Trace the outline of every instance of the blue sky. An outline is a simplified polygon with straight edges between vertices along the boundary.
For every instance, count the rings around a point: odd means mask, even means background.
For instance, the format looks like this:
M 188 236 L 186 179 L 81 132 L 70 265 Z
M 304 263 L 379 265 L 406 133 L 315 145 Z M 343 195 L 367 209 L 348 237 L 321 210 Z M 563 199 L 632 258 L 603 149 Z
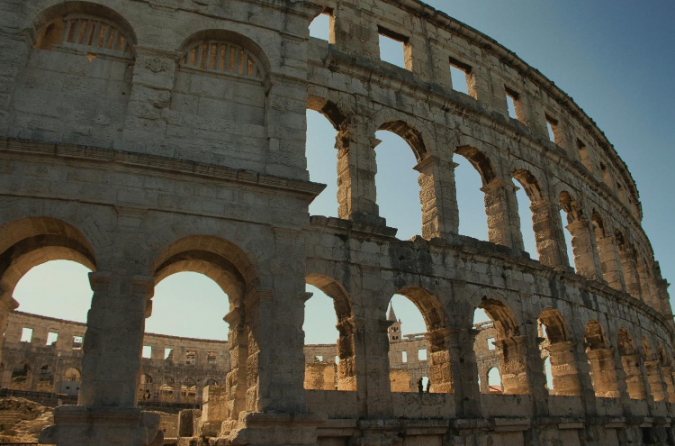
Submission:
M 638 185 L 645 216 L 643 224 L 667 279 L 675 280 L 675 240 L 670 232 L 675 212 L 670 195 L 675 184 L 671 170 L 675 164 L 675 147 L 670 137 L 675 127 L 675 3 L 671 0 L 630 1 L 626 0 L 509 0 L 433 0 L 428 3 L 499 41 L 560 86 L 598 123 L 629 167 Z M 185 336 L 221 339 L 227 337 L 223 319 L 227 306 L 223 294 L 210 280 L 191 273 L 182 273 L 165 280 L 157 286 L 153 315 L 148 321 L 148 331 Z M 399 237 L 405 239 L 420 233 L 421 219 L 416 172 L 412 170 L 415 160 L 409 147 L 393 133 L 381 132 L 376 136 L 383 141 L 376 150 L 378 157 L 378 204 L 389 225 L 399 228 Z M 35 268 L 21 282 L 15 293 L 22 310 L 84 321 L 91 297 L 84 269 L 60 261 Z M 334 130 L 322 116 L 308 111 L 308 160 L 311 179 L 329 186 L 310 208 L 312 214 L 337 215 Z M 458 159 L 457 181 L 460 210 L 460 233 L 481 239 L 486 239 L 485 215 L 479 177 L 468 164 Z M 335 317 L 330 300 L 314 289 L 315 295 L 307 304 L 305 329 L 309 343 L 333 342 L 338 334 L 333 328 Z M 402 297 L 395 297 L 394 304 L 405 334 L 424 331 L 424 323 L 412 304 Z M 526 197 L 520 192 L 521 221 L 531 222 Z M 527 249 L 535 257 L 530 225 L 522 224 Z M 384 59 L 396 59 L 396 47 L 384 49 Z M 199 304 L 186 307 L 185 301 Z

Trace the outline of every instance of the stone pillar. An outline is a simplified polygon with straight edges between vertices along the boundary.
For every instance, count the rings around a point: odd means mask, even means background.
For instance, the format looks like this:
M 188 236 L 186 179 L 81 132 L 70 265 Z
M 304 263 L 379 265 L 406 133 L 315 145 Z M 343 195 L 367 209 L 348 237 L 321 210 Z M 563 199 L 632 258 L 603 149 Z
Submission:
M 650 393 L 654 401 L 658 402 L 662 401 L 666 401 L 667 397 L 666 391 L 663 380 L 661 376 L 660 364 L 658 360 L 653 358 L 644 361 L 644 365 L 650 390 Z
M 123 143 L 126 147 L 152 154 L 166 156 L 164 141 L 168 119 L 166 118 L 170 105 L 177 63 L 182 54 L 178 52 L 167 52 L 145 47 L 135 46 L 137 56 L 134 64 L 131 93 L 127 107 L 123 135 Z
M 449 341 L 449 354 L 451 363 L 452 379 L 454 385 L 450 388 L 454 392 L 456 412 L 456 417 L 477 418 L 481 417 L 482 413 L 481 400 L 480 395 L 481 391 L 477 382 L 478 374 L 478 368 L 474 349 L 475 339 L 479 332 L 478 330 L 470 329 L 448 329 Z M 481 383 L 487 390 L 487 381 L 482 379 Z
M 641 296 L 643 301 L 650 306 L 654 308 L 657 308 L 653 298 L 651 290 L 649 273 L 647 267 L 644 263 L 645 262 L 641 262 L 637 267 L 638 277 L 640 285 Z
M 0 288 L 0 333 L 3 333 L 3 338 L 8 325 L 8 320 L 10 313 L 19 307 L 18 303 L 8 292 L 4 292 Z M 4 343 L 4 339 L 0 339 L 0 361 L 2 361 L 2 356 Z
M 623 246 L 619 246 L 619 257 L 624 278 L 626 290 L 629 294 L 637 299 L 640 299 L 640 287 L 634 252 L 631 247 L 626 244 L 621 245 Z
M 389 373 L 390 369 L 389 362 L 389 347 L 388 330 L 392 323 L 384 319 L 366 318 L 364 326 L 364 332 L 363 347 L 365 355 L 365 386 L 367 401 L 366 416 L 370 418 L 382 417 L 386 418 L 392 414 L 392 408 L 390 402 L 391 385 Z
M 93 272 L 88 275 L 94 295 L 88 315 L 87 330 L 84 338 L 82 368 L 82 379 L 78 406 L 62 406 L 55 409 L 55 425 L 42 431 L 40 438 L 40 443 L 74 446 L 86 446 L 107 445 L 111 436 L 123 439 L 124 444 L 134 446 L 144 446 L 154 441 L 160 441 L 163 433 L 159 432 L 159 415 L 144 413 L 136 407 L 145 319 L 151 311 L 150 299 L 154 292 L 154 277 L 135 276 L 118 273 Z
M 348 219 L 376 225 L 385 225 L 385 220 L 379 216 L 379 208 L 376 202 L 376 192 L 375 177 L 377 170 L 375 149 L 380 142 L 369 134 L 367 123 L 361 117 L 354 117 L 342 126 L 346 127 L 339 132 L 337 137 L 338 159 L 338 186 L 339 218 Z
M 576 346 L 572 341 L 551 344 L 548 348 L 550 355 L 551 369 L 554 394 L 560 396 L 581 396 L 581 386 L 578 375 L 579 372 L 576 364 L 576 360 L 574 352 Z
M 504 390 L 504 394 L 530 394 L 530 389 L 529 376 L 526 358 L 526 353 L 525 338 L 521 336 L 495 341 L 494 344 L 499 350 L 500 366 L 502 377 L 502 385 Z
M 235 308 L 225 316 L 224 320 L 229 324 L 229 329 L 228 344 L 230 359 L 230 370 L 227 375 L 225 386 L 227 405 L 226 417 L 228 420 L 228 425 L 223 427 L 227 434 L 235 426 L 241 412 L 246 410 L 246 402 L 247 380 L 246 376 L 248 355 L 248 340 L 242 308 Z M 205 399 L 209 394 L 205 392 Z
M 667 397 L 667 401 L 671 403 L 675 403 L 675 384 L 673 380 L 673 369 L 669 366 L 661 366 L 661 373 L 665 384 Z
M 620 392 L 618 382 L 618 378 L 616 374 L 616 366 L 613 359 L 613 349 L 609 348 L 599 348 L 586 351 L 590 366 L 590 373 L 592 380 L 595 393 L 597 397 L 608 398 L 620 398 Z
M 569 263 L 567 256 L 566 249 L 562 240 L 563 235 L 559 233 L 559 215 L 556 208 L 549 201 L 541 200 L 536 202 L 532 202 L 530 208 L 532 212 L 533 224 L 539 260 L 543 265 L 551 267 L 563 266 L 567 267 Z
M 354 317 L 349 317 L 338 322 L 337 327 L 339 332 L 338 349 L 339 362 L 338 366 L 337 387 L 339 391 L 357 391 L 357 354 L 356 356 L 357 344 L 356 336 L 357 328 L 357 323 Z
M 422 207 L 422 236 L 428 240 L 435 238 L 445 238 L 458 233 L 459 221 L 459 215 L 456 197 L 455 168 L 459 165 L 448 161 L 448 167 L 439 158 L 429 155 L 414 168 L 420 173 L 418 181 L 420 188 L 420 200 Z
M 510 201 L 515 202 L 515 192 L 513 184 L 500 179 L 496 179 L 484 186 L 481 190 L 485 195 L 485 205 L 488 223 L 488 237 L 490 242 L 506 246 L 515 250 L 522 251 L 523 247 L 519 221 L 512 221 L 509 206 Z M 509 195 L 513 195 L 513 199 L 509 199 Z
M 641 368 L 641 355 L 637 354 L 632 354 L 630 355 L 622 355 L 621 360 L 625 376 L 625 380 L 629 397 L 632 399 L 647 400 L 647 394 Z
M 578 274 L 592 280 L 602 281 L 601 269 L 598 258 L 596 256 L 596 251 L 590 223 L 586 220 L 578 220 L 566 226 L 571 235 L 571 242 L 574 253 L 574 261 Z
M 426 333 L 425 337 L 428 343 L 429 355 L 429 378 L 431 382 L 431 393 L 451 393 L 453 389 L 451 360 L 450 343 L 450 329 L 437 329 Z
M 611 237 L 597 238 L 596 236 L 596 241 L 598 249 L 603 277 L 609 286 L 619 291 L 625 291 L 626 289 L 620 263 L 618 251 L 615 242 L 615 238 L 610 236 Z

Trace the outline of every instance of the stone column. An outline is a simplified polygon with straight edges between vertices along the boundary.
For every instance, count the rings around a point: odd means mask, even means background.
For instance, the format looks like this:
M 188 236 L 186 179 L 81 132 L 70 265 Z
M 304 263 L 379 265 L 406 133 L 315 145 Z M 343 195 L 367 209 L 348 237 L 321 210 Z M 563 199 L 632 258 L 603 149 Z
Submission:
M 450 329 L 437 329 L 426 333 L 425 337 L 428 343 L 429 355 L 429 378 L 431 382 L 431 393 L 451 393 L 453 389 L 451 359 L 450 345 L 451 341 Z
M 675 384 L 673 380 L 673 369 L 669 366 L 661 366 L 661 373 L 665 384 L 667 397 L 667 401 L 671 403 L 675 403 Z
M 588 350 L 587 354 L 590 366 L 590 373 L 592 380 L 595 393 L 597 397 L 608 398 L 620 398 L 620 393 L 616 371 L 616 367 L 613 358 L 613 349 L 609 348 L 597 348 L 599 349 Z
M 644 365 L 650 390 L 650 393 L 654 401 L 658 402 L 662 401 L 666 401 L 667 397 L 666 389 L 664 387 L 664 383 L 661 375 L 660 364 L 657 359 L 650 358 L 650 359 L 644 361 Z
M 596 238 L 596 241 L 604 280 L 608 283 L 609 286 L 619 291 L 625 291 L 626 289 L 621 268 L 618 251 L 615 242 L 615 238 L 610 236 L 611 237 Z
M 357 347 L 357 341 L 356 337 L 357 329 L 357 322 L 353 316 L 342 320 L 338 322 L 337 326 L 340 336 L 338 342 L 338 354 L 339 358 L 337 384 L 338 391 L 357 391 L 357 357 L 356 353 Z
M 647 267 L 644 263 L 645 262 L 641 262 L 637 267 L 638 277 L 640 285 L 641 295 L 643 302 L 654 308 L 657 308 L 652 295 L 650 284 L 650 280 L 649 273 Z
M 574 261 L 578 274 L 590 279 L 602 281 L 601 269 L 598 258 L 596 256 L 596 251 L 590 223 L 586 220 L 578 220 L 566 226 L 572 237 L 571 243 L 574 253 Z
M 177 52 L 167 52 L 145 47 L 135 46 L 137 55 L 134 65 L 131 91 L 126 113 L 123 134 L 123 143 L 125 147 L 151 154 L 166 156 L 164 141 L 167 125 L 167 115 L 170 105 L 177 63 L 182 54 Z
M 420 200 L 422 207 L 422 236 L 428 240 L 435 238 L 447 238 L 458 233 L 459 221 L 459 215 L 456 197 L 455 168 L 459 165 L 448 161 L 448 167 L 439 158 L 429 155 L 414 168 L 420 173 L 418 181 L 420 188 Z
M 450 389 L 454 392 L 456 412 L 456 417 L 479 418 L 482 414 L 480 388 L 477 382 L 478 370 L 474 347 L 476 337 L 480 331 L 472 329 L 448 329 L 449 341 L 449 354 L 451 378 L 454 383 Z M 487 390 L 487 383 L 480 382 Z
M 154 277 L 134 276 L 117 272 L 93 272 L 89 274 L 91 287 L 94 293 L 87 320 L 87 330 L 84 338 L 82 368 L 82 379 L 78 406 L 62 406 L 55 410 L 55 425 L 42 431 L 40 438 L 40 443 L 74 446 L 101 446 L 109 444 L 109 437 L 123 438 L 124 444 L 134 446 L 144 446 L 162 436 L 159 427 L 159 416 L 142 412 L 136 407 L 145 319 L 151 311 L 150 299 L 154 292 Z
M 642 374 L 641 361 L 641 355 L 637 354 L 630 355 L 622 355 L 621 360 L 625 376 L 625 380 L 629 397 L 632 399 L 647 400 L 647 394 L 644 379 Z
M 631 247 L 626 244 L 619 246 L 619 257 L 624 278 L 626 290 L 629 294 L 637 299 L 640 299 L 640 287 L 634 252 Z
M 338 161 L 338 188 L 339 218 L 348 219 L 376 225 L 385 225 L 385 220 L 379 216 L 379 208 L 376 202 L 376 193 L 375 176 L 377 172 L 375 149 L 380 142 L 369 134 L 367 123 L 361 117 L 354 117 L 343 125 L 344 129 L 339 132 L 337 137 Z
M 3 333 L 3 338 L 8 325 L 8 320 L 10 313 L 19 307 L 18 303 L 8 292 L 4 292 L 4 290 L 0 289 L 0 333 Z M 4 339 L 0 339 L 0 361 L 2 361 L 2 356 L 4 343 Z
M 364 343 L 363 347 L 365 354 L 365 380 L 367 403 L 367 417 L 374 418 L 381 417 L 388 418 L 393 411 L 390 403 L 391 385 L 389 373 L 390 369 L 389 362 L 389 345 L 388 330 L 392 323 L 384 319 L 366 318 L 364 326 Z
M 246 397 L 247 383 L 246 378 L 248 354 L 248 348 L 247 335 L 242 308 L 235 308 L 225 316 L 224 320 L 229 324 L 229 329 L 228 344 L 230 359 L 230 370 L 227 375 L 225 384 L 227 405 L 226 417 L 229 421 L 227 426 L 223 426 L 225 436 L 234 428 L 241 412 L 246 410 Z
M 565 247 L 561 240 L 563 235 L 559 233 L 559 216 L 555 207 L 549 201 L 541 200 L 536 202 L 532 202 L 530 207 L 533 217 L 533 225 L 535 236 L 537 249 L 540 263 L 550 267 L 565 266 L 566 268 L 569 264 Z
M 574 351 L 576 346 L 572 341 L 551 344 L 548 348 L 550 355 L 551 369 L 554 393 L 555 395 L 564 396 L 581 396 L 581 386 L 578 375 L 579 372 L 576 364 L 576 360 Z
M 481 190 L 485 195 L 485 203 L 488 225 L 488 233 L 489 241 L 493 243 L 502 245 L 517 250 L 522 251 L 522 237 L 520 233 L 519 221 L 512 221 L 509 209 L 509 201 L 515 202 L 515 191 L 513 188 L 513 184 L 500 179 L 496 179 L 484 186 Z M 510 194 L 514 195 L 513 201 L 508 198 Z
M 502 385 L 504 390 L 504 394 L 530 394 L 530 389 L 529 376 L 526 358 L 526 353 L 525 338 L 521 336 L 494 341 L 494 345 L 498 348 L 498 352 L 500 360 L 500 368 L 502 376 Z

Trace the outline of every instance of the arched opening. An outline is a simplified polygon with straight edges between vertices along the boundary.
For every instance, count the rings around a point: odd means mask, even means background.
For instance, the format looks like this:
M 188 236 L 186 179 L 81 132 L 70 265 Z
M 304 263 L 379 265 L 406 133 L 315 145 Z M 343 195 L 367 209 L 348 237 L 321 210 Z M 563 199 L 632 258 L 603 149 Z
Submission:
M 522 187 L 516 188 L 516 199 L 518 207 L 521 234 L 525 251 L 534 259 L 539 259 L 537 244 L 537 238 L 534 230 L 534 226 L 528 223 L 531 219 L 535 225 L 537 223 L 534 219 L 536 215 L 532 210 L 532 202 L 523 184 L 519 181 L 517 177 L 514 177 L 520 185 Z
M 661 374 L 661 369 L 658 356 L 654 352 L 651 347 L 651 345 L 647 338 L 643 337 L 642 342 L 644 353 L 644 364 L 647 375 L 647 379 L 649 386 L 650 392 L 654 400 L 658 402 L 666 400 L 666 394 Z
M 559 195 L 560 213 L 560 217 L 564 228 L 563 232 L 568 258 L 573 260 L 572 266 L 577 270 L 575 271 L 580 272 L 580 263 L 582 259 L 578 257 L 574 250 L 574 236 L 572 233 L 578 225 L 573 225 L 582 219 L 582 211 L 578 202 L 568 192 L 564 191 Z
M 493 394 L 503 394 L 501 375 L 499 369 L 496 367 L 492 367 L 487 374 L 487 381 L 488 393 Z
M 156 395 L 155 384 L 152 377 L 146 374 L 142 374 L 139 379 L 138 394 L 138 398 L 139 402 L 143 402 L 152 401 L 156 399 Z
M 578 369 L 574 353 L 576 345 L 571 338 L 569 327 L 561 313 L 557 309 L 549 308 L 542 311 L 539 320 L 539 336 L 542 340 L 540 347 L 542 354 L 542 359 L 549 361 L 550 369 L 546 370 L 549 392 L 554 395 L 573 396 L 581 396 L 581 388 L 578 375 Z
M 181 384 L 181 401 L 187 404 L 195 404 L 197 401 L 197 385 L 195 380 L 191 378 L 185 378 Z
M 618 398 L 620 395 L 616 372 L 616 368 L 613 357 L 613 351 L 610 347 L 603 328 L 597 320 L 592 320 L 587 323 L 585 330 L 584 340 L 586 348 L 586 353 L 590 367 L 590 374 L 594 390 L 596 397 L 603 398 Z
M 501 373 L 499 369 L 501 363 L 500 357 L 496 343 L 498 336 L 497 331 L 492 321 L 483 308 L 477 308 L 474 312 L 473 329 L 477 332 L 474 343 L 474 350 L 476 359 L 478 374 L 478 380 L 480 392 L 485 394 L 496 393 L 496 387 L 490 387 L 492 382 L 496 371 L 499 376 L 499 393 L 503 393 L 503 389 L 501 385 Z
M 351 302 L 344 288 L 331 278 L 318 274 L 308 274 L 307 279 L 307 292 L 313 295 L 305 304 L 305 319 L 303 327 L 305 334 L 305 376 L 304 387 L 308 390 L 326 390 L 355 391 L 357 387 L 356 378 L 355 330 Z
M 420 134 L 409 125 L 400 121 L 391 121 L 381 125 L 375 137 L 380 141 L 376 146 L 377 172 L 375 179 L 380 216 L 386 219 L 387 226 L 398 228 L 397 237 L 402 240 L 409 239 L 417 235 L 423 235 L 423 210 L 425 206 L 430 204 L 425 202 L 425 198 L 420 191 L 426 186 L 422 181 L 424 175 L 417 173 L 414 169 L 426 154 L 426 148 Z
M 625 328 L 620 328 L 617 337 L 617 343 L 622 365 L 626 378 L 627 391 L 631 399 L 642 400 L 646 400 L 646 390 L 641 368 L 641 357 L 636 348 L 632 337 Z
M 453 157 L 456 163 L 455 176 L 459 214 L 459 233 L 475 238 L 506 246 L 512 246 L 513 240 L 508 226 L 508 198 L 506 188 L 509 184 L 497 178 L 491 162 L 483 152 L 474 147 L 468 146 L 461 146 L 454 152 L 462 157 Z M 473 167 L 466 166 L 466 162 Z
M 542 264 L 549 265 L 557 264 L 558 253 L 556 251 L 557 244 L 552 243 L 555 239 L 553 228 L 551 221 L 550 203 L 544 199 L 539 181 L 527 170 L 521 169 L 514 172 L 513 177 L 520 186 L 516 192 L 516 196 L 521 225 L 521 230 L 524 247 L 533 259 L 541 259 Z M 531 224 L 526 223 L 531 221 Z
M 65 394 L 74 397 L 78 395 L 80 389 L 81 381 L 81 374 L 80 370 L 74 367 L 70 367 L 64 373 L 61 381 L 57 383 L 58 389 L 58 393 Z
M 62 221 L 43 217 L 21 219 L 0 227 L 0 306 L 0 328 L 4 333 L 4 345 L 0 351 L 5 367 L 1 375 L 3 387 L 33 391 L 58 392 L 55 373 L 76 356 L 74 341 L 80 339 L 79 348 L 86 328 L 83 324 L 68 324 L 51 322 L 43 316 L 85 323 L 92 298 L 92 291 L 89 285 L 88 273 L 96 269 L 93 250 L 82 234 L 75 228 Z M 21 312 L 9 312 L 17 307 L 21 304 Z M 49 371 L 44 369 L 45 364 L 49 366 Z
M 349 163 L 348 150 L 342 148 L 342 143 L 337 136 L 337 132 L 346 120 L 336 105 L 324 99 L 310 96 L 306 115 L 307 123 L 306 156 L 310 181 L 326 184 L 326 188 L 314 199 L 309 208 L 310 215 L 319 215 L 349 219 L 348 204 L 344 201 L 348 199 L 348 194 L 345 189 L 349 184 Z M 338 183 L 340 183 L 340 193 L 338 189 Z
M 157 323 L 161 325 L 168 323 L 162 331 L 175 334 L 178 329 L 194 330 L 194 321 L 198 319 L 203 327 L 207 328 L 205 321 L 211 318 L 211 331 L 185 334 L 217 338 L 206 345 L 187 339 L 184 344 L 170 346 L 162 343 L 162 337 L 146 334 L 144 345 L 154 343 L 151 364 L 158 367 L 159 374 L 166 366 L 179 365 L 189 375 L 206 375 L 218 381 L 232 383 L 222 390 L 226 397 L 217 411 L 209 415 L 209 421 L 219 421 L 212 417 L 223 417 L 220 421 L 237 420 L 240 412 L 247 409 L 246 394 L 250 386 L 256 386 L 257 358 L 250 359 L 251 343 L 257 339 L 252 327 L 253 317 L 246 307 L 244 298 L 253 295 L 255 282 L 254 269 L 243 252 L 235 245 L 223 239 L 209 236 L 193 236 L 179 240 L 171 245 L 156 258 L 150 271 L 155 280 L 155 295 L 146 312 L 148 330 L 154 326 L 153 317 L 159 316 Z M 192 403 L 193 393 L 197 399 L 196 381 L 178 382 L 165 376 L 159 388 L 158 397 L 164 403 Z M 228 339 L 229 358 L 219 362 L 218 353 L 213 361 L 214 349 L 218 349 L 218 340 Z M 189 295 L 191 307 L 199 310 L 199 316 L 185 317 L 185 300 Z M 181 326 L 171 321 L 177 316 L 187 320 L 187 324 Z M 168 284 L 165 290 L 161 288 L 164 283 Z M 209 389 L 215 393 L 219 389 Z
M 403 287 L 391 300 L 385 315 L 388 326 L 390 377 L 391 391 L 397 393 L 453 393 L 450 356 L 448 320 L 445 310 L 437 297 L 422 288 L 414 287 Z M 405 319 L 399 319 L 397 313 L 405 315 Z
M 481 331 L 477 337 L 474 346 L 480 376 L 487 376 L 487 371 L 495 365 L 501 372 L 502 389 L 504 394 L 529 394 L 529 378 L 525 356 L 524 338 L 520 333 L 519 325 L 511 309 L 501 301 L 484 297 L 474 312 L 474 326 L 480 327 Z M 484 393 L 489 393 L 488 381 L 484 379 L 485 385 L 480 389 Z M 489 322 L 485 321 L 486 316 Z

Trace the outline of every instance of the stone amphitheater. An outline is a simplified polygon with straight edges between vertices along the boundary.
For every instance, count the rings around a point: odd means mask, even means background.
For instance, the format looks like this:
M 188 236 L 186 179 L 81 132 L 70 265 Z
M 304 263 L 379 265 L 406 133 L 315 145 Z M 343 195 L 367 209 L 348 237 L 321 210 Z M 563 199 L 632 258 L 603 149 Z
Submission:
M 229 368 L 224 385 L 206 389 L 203 413 L 186 444 L 371 446 L 578 445 L 674 445 L 675 390 L 672 366 L 675 331 L 666 283 L 641 224 L 642 214 L 638 191 L 627 167 L 594 121 L 549 79 L 491 38 L 416 0 L 0 0 L 0 319 L 3 329 L 19 303 L 12 297 L 17 282 L 33 266 L 60 258 L 87 266 L 93 295 L 84 336 L 79 404 L 55 409 L 55 425 L 42 431 L 41 443 L 63 446 L 163 445 L 159 416 L 138 408 L 145 319 L 151 315 L 155 283 L 185 270 L 206 274 L 229 296 Z M 419 236 L 402 241 L 379 214 L 375 187 L 377 134 L 382 129 L 403 137 L 417 158 L 422 216 Z M 388 302 L 397 293 L 415 302 L 427 327 L 429 393 L 393 392 L 390 378 Z M 303 322 L 308 283 L 334 299 L 339 334 L 336 390 L 306 390 Z M 321 112 L 336 128 L 339 218 L 309 216 L 308 206 L 326 186 L 309 181 L 305 152 L 307 109 Z M 482 177 L 489 242 L 459 236 L 454 168 L 459 156 L 469 161 Z M 473 320 L 475 308 L 483 309 L 493 321 L 502 392 L 480 392 Z M 529 196 L 539 261 L 532 260 L 524 249 L 516 200 L 515 180 Z M 405 68 L 380 61 L 379 35 L 399 41 L 404 48 Z M 330 18 L 330 41 L 309 38 L 309 24 L 322 13 Z M 450 67 L 464 72 L 467 95 L 453 84 Z M 564 231 L 570 232 L 574 259 L 567 258 Z M 552 385 L 547 387 L 543 360 L 551 361 Z M 508 115 L 508 100 L 515 106 L 515 117 Z

